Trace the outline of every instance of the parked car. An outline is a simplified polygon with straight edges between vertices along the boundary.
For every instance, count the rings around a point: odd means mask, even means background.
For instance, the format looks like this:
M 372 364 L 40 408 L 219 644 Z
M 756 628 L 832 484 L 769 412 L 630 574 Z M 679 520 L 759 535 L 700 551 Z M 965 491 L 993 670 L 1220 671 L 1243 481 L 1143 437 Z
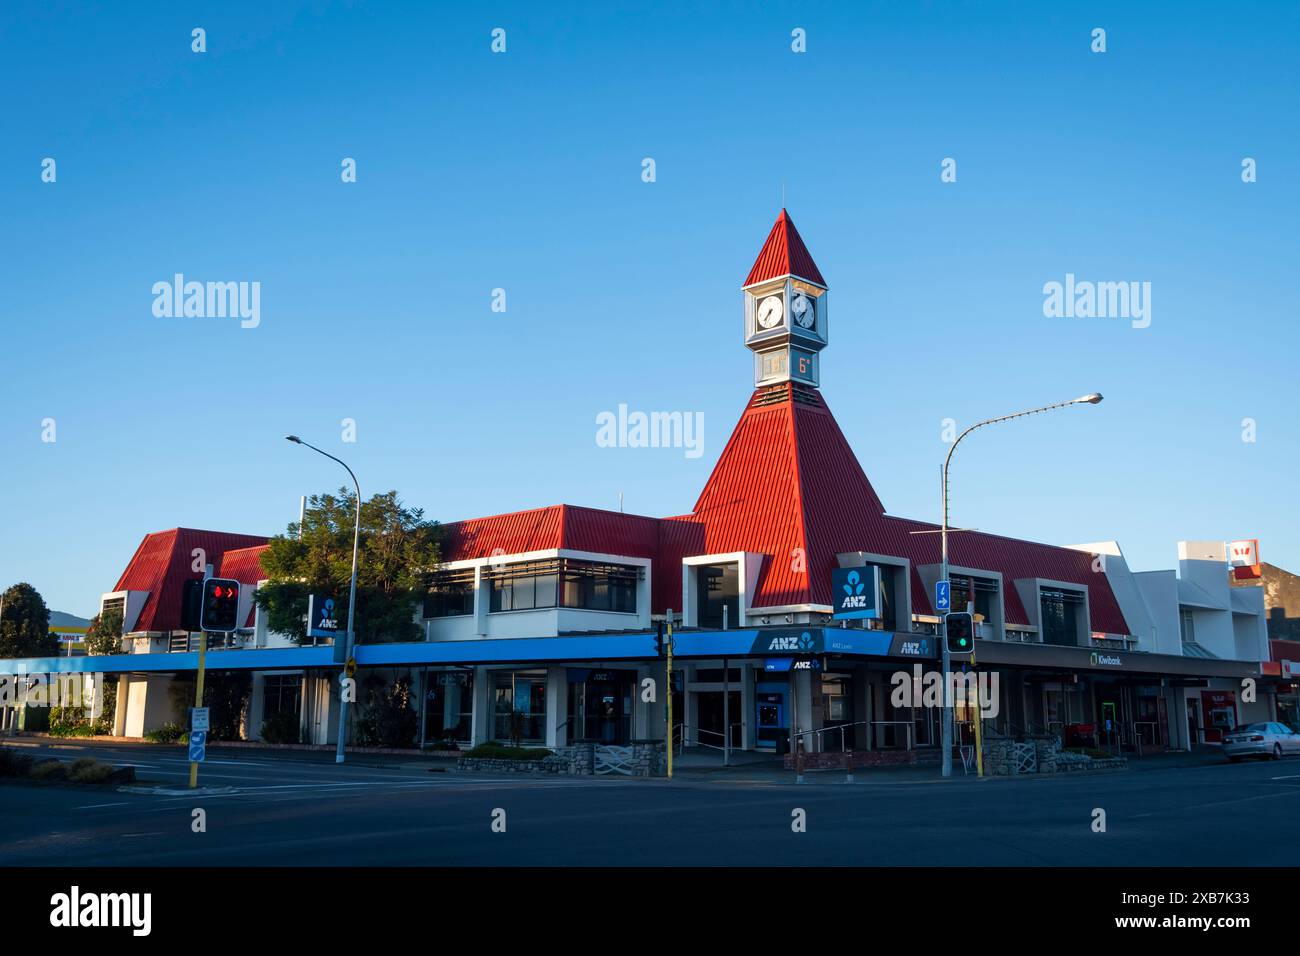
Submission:
M 1231 762 L 1235 762 L 1247 756 L 1255 756 L 1279 760 L 1285 754 L 1300 753 L 1300 736 L 1285 725 L 1274 722 L 1259 722 L 1236 728 L 1226 733 L 1223 738 L 1223 752 Z

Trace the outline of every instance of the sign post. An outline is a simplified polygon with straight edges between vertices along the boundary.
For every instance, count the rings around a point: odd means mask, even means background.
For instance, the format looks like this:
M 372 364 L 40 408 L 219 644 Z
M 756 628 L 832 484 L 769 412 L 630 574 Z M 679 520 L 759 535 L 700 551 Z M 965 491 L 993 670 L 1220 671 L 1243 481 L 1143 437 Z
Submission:
M 667 777 L 671 781 L 673 770 L 673 721 L 672 692 L 672 662 L 673 640 L 673 613 L 671 607 L 667 612 L 666 645 L 666 655 L 667 665 L 666 669 L 667 683 L 665 691 L 667 698 L 667 761 L 666 765 Z
M 192 721 L 189 748 L 190 771 L 188 788 L 193 789 L 197 787 L 199 763 L 204 761 L 207 730 L 208 710 L 202 706 L 205 678 L 206 647 L 208 640 L 208 632 L 200 632 L 199 651 L 194 710 L 192 714 Z M 203 712 L 203 730 L 197 730 L 194 725 L 194 721 L 200 711 Z

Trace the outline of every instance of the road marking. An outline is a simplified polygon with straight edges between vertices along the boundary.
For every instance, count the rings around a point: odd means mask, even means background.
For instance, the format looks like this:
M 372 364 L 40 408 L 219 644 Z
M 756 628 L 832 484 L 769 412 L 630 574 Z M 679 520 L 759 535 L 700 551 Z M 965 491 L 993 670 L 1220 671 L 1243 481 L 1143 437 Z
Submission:
M 121 802 L 109 803 L 82 806 L 73 808 L 79 810 L 129 805 L 130 801 L 125 801 Z

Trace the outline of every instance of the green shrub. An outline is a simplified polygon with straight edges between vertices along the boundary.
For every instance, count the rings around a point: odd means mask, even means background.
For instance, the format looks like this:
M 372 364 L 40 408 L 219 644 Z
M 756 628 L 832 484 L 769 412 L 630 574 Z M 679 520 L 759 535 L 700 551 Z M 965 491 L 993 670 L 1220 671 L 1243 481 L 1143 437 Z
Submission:
M 188 740 L 188 732 L 180 723 L 169 722 L 154 730 L 146 731 L 142 737 L 147 741 L 157 743 L 172 743 Z
M 96 732 L 94 727 L 89 724 L 70 724 L 50 725 L 49 736 L 63 738 L 70 738 L 93 737 Z
M 489 741 L 475 747 L 468 752 L 467 756 L 471 757 L 529 761 L 537 761 L 551 755 L 551 751 L 545 748 L 534 748 L 512 747 L 504 745 L 496 741 Z
M 37 780 L 61 780 L 67 778 L 67 766 L 57 759 L 48 759 L 34 764 L 30 769 L 29 776 Z
M 264 742 L 276 744 L 298 744 L 301 740 L 300 721 L 298 715 L 290 711 L 280 711 L 263 721 L 259 738 Z
M 114 773 L 115 768 L 111 765 L 90 757 L 80 757 L 73 761 L 68 770 L 68 780 L 79 783 L 101 783 Z
M 33 763 L 33 759 L 31 755 L 19 752 L 9 747 L 0 746 L 0 778 L 11 777 L 21 777 L 27 775 Z

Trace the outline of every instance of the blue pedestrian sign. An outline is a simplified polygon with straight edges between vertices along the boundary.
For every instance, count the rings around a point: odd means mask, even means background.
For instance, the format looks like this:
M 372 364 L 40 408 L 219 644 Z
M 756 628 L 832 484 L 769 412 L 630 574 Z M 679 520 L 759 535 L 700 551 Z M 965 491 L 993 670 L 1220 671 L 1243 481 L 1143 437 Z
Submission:
M 946 580 L 941 580 L 936 582 L 935 587 L 935 612 L 945 613 L 951 610 L 951 582 Z
M 203 762 L 205 759 L 206 741 L 207 731 L 192 731 L 190 735 L 188 747 L 188 758 L 190 762 Z

